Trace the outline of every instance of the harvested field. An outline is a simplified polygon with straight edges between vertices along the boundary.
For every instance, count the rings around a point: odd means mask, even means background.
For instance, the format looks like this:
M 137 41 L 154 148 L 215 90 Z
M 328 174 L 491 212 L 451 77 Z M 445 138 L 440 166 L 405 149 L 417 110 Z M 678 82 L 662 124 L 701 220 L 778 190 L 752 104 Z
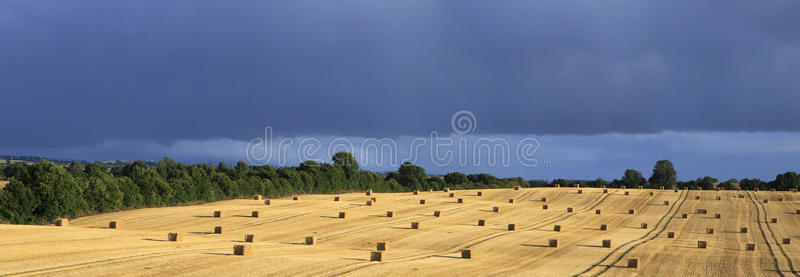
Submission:
M 137 276 L 257 275 L 266 276 L 421 276 L 756 276 L 800 276 L 800 244 L 785 240 L 800 237 L 800 206 L 785 192 L 690 191 L 647 193 L 635 191 L 626 196 L 618 189 L 584 188 L 581 196 L 570 188 L 483 189 L 481 198 L 475 191 L 450 190 L 465 199 L 461 205 L 441 191 L 410 193 L 379 193 L 381 210 L 364 205 L 364 192 L 340 194 L 340 201 L 331 201 L 331 195 L 302 195 L 302 201 L 293 201 L 292 197 L 272 199 L 268 208 L 252 198 L 189 206 L 141 209 L 69 219 L 69 227 L 29 226 L 0 224 L 0 243 L 5 251 L 0 252 L 0 275 Z M 234 244 L 251 247 L 246 256 L 232 255 Z M 167 233 L 182 233 L 182 242 L 167 242 Z M 110 221 L 124 222 L 124 229 L 108 229 Z M 213 234 L 214 226 L 225 226 L 224 234 Z M 258 239 L 244 243 L 247 234 L 258 234 Z M 314 236 L 314 246 L 304 245 L 307 236 Z M 224 217 L 214 218 L 210 211 L 224 211 Z M 543 196 L 552 209 L 540 209 Z M 346 212 L 347 221 L 336 217 L 338 211 Z M 720 214 L 696 214 L 697 208 Z M 411 222 L 418 222 L 422 228 L 412 231 Z M 252 211 L 260 208 L 260 217 L 252 218 Z M 698 248 L 698 241 L 706 241 L 706 249 Z M 385 242 L 384 251 L 377 251 L 379 242 Z M 762 202 L 784 196 L 785 201 Z M 421 196 L 427 200 L 425 205 L 418 205 Z M 492 212 L 494 206 L 501 208 L 503 213 Z M 550 240 L 557 240 L 557 247 L 550 247 Z M 463 258 L 465 248 L 471 250 L 467 258 Z M 706 234 L 707 227 L 716 230 L 713 234 Z M 434 211 L 440 211 L 444 216 L 434 217 Z M 514 224 L 514 232 L 508 231 L 508 224 Z M 636 259 L 636 266 L 630 267 L 630 259 Z M 394 212 L 392 217 L 385 216 L 387 210 Z M 748 244 L 753 244 L 753 250 L 747 252 Z M 702 200 L 693 200 L 698 193 Z M 692 215 L 681 219 L 683 213 Z M 557 224 L 560 232 L 553 232 Z

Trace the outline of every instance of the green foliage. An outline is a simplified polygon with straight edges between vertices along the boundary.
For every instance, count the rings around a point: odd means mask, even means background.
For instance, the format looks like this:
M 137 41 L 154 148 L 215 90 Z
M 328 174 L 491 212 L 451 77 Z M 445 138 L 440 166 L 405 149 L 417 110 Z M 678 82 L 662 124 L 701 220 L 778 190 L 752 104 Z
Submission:
M 350 153 L 341 152 L 333 156 L 332 163 L 321 163 L 306 161 L 296 167 L 250 166 L 241 161 L 233 167 L 220 162 L 217 166 L 206 164 L 186 165 L 166 157 L 157 163 L 133 162 L 109 168 L 101 163 L 90 163 L 83 166 L 79 163 L 60 165 L 45 161 L 29 164 L 15 163 L 2 168 L 2 174 L 11 181 L 0 192 L 0 218 L 5 222 L 20 224 L 36 224 L 50 221 L 59 217 L 68 217 L 98 212 L 109 212 L 129 208 L 154 207 L 206 201 L 214 201 L 244 197 L 257 194 L 274 197 L 306 193 L 333 193 L 371 189 L 377 192 L 397 192 L 432 189 L 506 188 L 515 186 L 534 187 L 550 186 L 555 183 L 565 185 L 579 183 L 583 186 L 599 187 L 608 183 L 600 178 L 590 181 L 556 179 L 551 182 L 539 180 L 527 181 L 521 178 L 498 178 L 489 174 L 465 174 L 454 171 L 443 176 L 428 176 L 423 168 L 407 162 L 401 165 L 397 171 L 379 175 L 373 172 L 359 170 L 358 164 Z M 775 181 L 767 183 L 757 179 L 743 179 L 740 183 L 742 189 L 791 189 L 800 187 L 800 176 L 792 171 L 777 176 Z M 653 186 L 675 182 L 671 163 L 659 160 L 654 169 L 654 176 L 650 179 Z M 611 182 L 611 186 L 625 185 L 630 187 L 649 184 L 638 171 L 629 168 L 622 179 Z M 719 181 L 709 176 L 686 182 L 677 182 L 678 186 L 701 187 L 711 189 Z M 735 179 L 719 184 L 727 189 L 736 187 Z
M 673 164 L 668 160 L 658 160 L 653 169 L 653 173 L 649 179 L 650 187 L 655 188 L 661 186 L 667 188 L 671 188 L 675 186 L 677 181 L 676 178 L 677 174 L 673 167 Z
M 646 182 L 642 175 L 639 171 L 632 169 L 626 169 L 626 170 L 622 179 L 621 180 L 621 184 L 629 188 L 635 187 L 641 185 L 645 185 Z

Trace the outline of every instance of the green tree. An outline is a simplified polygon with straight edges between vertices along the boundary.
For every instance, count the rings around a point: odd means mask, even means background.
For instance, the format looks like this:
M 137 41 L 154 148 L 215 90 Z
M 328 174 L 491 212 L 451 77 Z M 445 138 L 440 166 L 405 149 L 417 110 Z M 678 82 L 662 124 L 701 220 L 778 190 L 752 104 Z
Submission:
M 645 181 L 645 180 L 640 172 L 636 170 L 632 169 L 626 169 L 623 177 L 621 180 L 622 185 L 623 185 L 629 188 L 634 187 L 641 185 L 644 185 Z
M 465 184 L 469 183 L 469 180 L 466 175 L 460 172 L 453 172 L 446 174 L 444 177 L 445 182 L 448 184 L 454 185 L 461 184 Z
M 657 187 L 662 186 L 666 188 L 673 188 L 676 184 L 676 172 L 673 167 L 673 164 L 668 160 L 658 160 L 653 168 L 653 172 L 649 180 L 650 185 L 654 188 Z
M 10 182 L 6 185 L 4 189 L 0 189 L 0 217 L 2 221 L 14 224 L 33 224 L 42 221 L 40 217 L 36 215 L 36 211 L 40 203 L 40 199 L 35 194 L 33 190 L 21 182 L 12 178 Z
M 425 189 L 429 188 L 428 183 L 427 176 L 425 172 L 424 168 L 415 165 L 409 162 L 405 162 L 399 167 L 398 172 L 398 183 L 404 187 L 411 190 L 416 189 Z
M 343 168 L 345 172 L 347 179 L 349 180 L 353 179 L 358 172 L 359 166 L 358 162 L 356 160 L 350 152 L 339 152 L 335 153 L 332 159 L 334 166 Z
M 778 190 L 785 190 L 796 189 L 800 188 L 800 175 L 794 172 L 788 172 L 777 175 L 774 181 L 769 184 L 771 188 Z

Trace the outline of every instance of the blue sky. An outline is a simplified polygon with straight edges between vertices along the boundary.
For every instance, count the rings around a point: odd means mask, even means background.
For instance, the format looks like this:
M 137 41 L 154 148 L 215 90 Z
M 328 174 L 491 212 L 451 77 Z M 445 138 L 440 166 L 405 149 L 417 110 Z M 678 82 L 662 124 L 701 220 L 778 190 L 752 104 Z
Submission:
M 797 74 L 800 63 L 799 2 L 793 1 L 491 1 L 17 1 L 0 1 L 0 117 L 5 135 L 0 135 L 0 153 L 94 160 L 175 158 L 185 162 L 246 160 L 247 143 L 271 127 L 278 138 L 361 141 L 366 138 L 389 138 L 401 145 L 436 131 L 449 138 L 451 115 L 463 109 L 473 113 L 478 125 L 465 136 L 474 139 L 499 137 L 511 142 L 533 137 L 542 144 L 532 156 L 538 161 L 553 160 L 552 166 L 438 165 L 429 159 L 415 160 L 435 174 L 454 170 L 531 178 L 616 178 L 628 167 L 648 173 L 657 159 L 672 159 L 682 180 L 709 175 L 722 179 L 752 177 L 771 179 L 778 173 L 797 169 L 800 145 L 800 85 Z M 380 171 L 394 169 L 385 165 L 365 167 Z M 361 163 L 376 164 L 375 158 L 366 157 Z M 286 161 L 298 161 L 302 157 L 295 155 Z M 399 154 L 412 150 L 399 146 Z

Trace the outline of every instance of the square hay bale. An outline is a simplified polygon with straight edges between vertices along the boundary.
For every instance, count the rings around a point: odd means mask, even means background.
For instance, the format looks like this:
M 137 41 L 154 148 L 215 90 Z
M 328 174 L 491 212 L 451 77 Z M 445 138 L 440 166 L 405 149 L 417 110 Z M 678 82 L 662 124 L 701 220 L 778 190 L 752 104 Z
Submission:
M 443 191 L 445 192 L 449 192 L 450 190 L 449 186 L 448 188 L 447 186 L 446 189 L 445 187 Z
M 508 224 L 507 228 L 509 231 L 513 231 L 516 230 L 516 225 L 514 224 Z
M 800 214 L 800 210 L 796 210 L 796 214 Z
M 541 200 L 541 202 L 547 202 L 548 200 L 548 198 L 546 197 L 542 197 Z
M 555 184 L 555 188 L 560 188 L 560 184 Z
M 611 248 L 611 240 L 607 240 L 609 239 L 605 240 L 602 240 L 602 247 L 605 248 Z
M 740 233 L 748 233 L 748 227 L 741 227 L 740 229 Z
M 784 198 L 780 197 L 779 196 L 778 201 L 783 201 L 783 199 Z
M 644 187 L 640 185 L 639 187 L 638 185 L 638 189 L 644 189 Z
M 573 185 L 577 188 L 580 188 L 580 184 L 577 183 Z
M 428 189 L 428 192 L 433 192 L 433 189 Z
M 663 201 L 663 205 L 669 205 L 669 201 Z
M 664 190 L 664 186 L 659 186 L 659 190 Z
M 373 192 L 373 191 L 372 189 L 368 189 L 366 192 L 366 193 L 367 196 L 371 196 Z
M 373 206 L 373 201 L 371 200 L 367 200 L 366 202 L 366 206 Z
M 316 236 L 309 236 L 305 237 L 305 244 L 308 245 L 316 245 L 317 241 L 317 240 Z
M 755 244 L 753 243 L 747 243 L 746 246 L 746 250 L 749 251 L 754 251 L 755 249 Z
M 707 234 L 714 234 L 714 229 L 712 228 L 707 228 L 706 231 Z
M 338 218 L 345 219 L 346 217 L 346 212 L 342 211 L 338 213 Z
M 340 201 L 340 196 L 334 196 L 333 202 L 334 201 Z
M 224 212 L 220 210 L 216 211 L 213 212 L 213 217 L 218 218 L 223 218 L 224 216 Z
M 628 214 L 635 214 L 635 209 L 629 209 L 628 212 Z
M 558 246 L 558 239 L 550 239 L 548 242 L 548 246 L 550 247 L 557 248 Z
M 697 243 L 698 248 L 704 249 L 707 248 L 707 242 L 705 241 L 699 240 Z
M 722 197 L 720 196 L 716 196 L 716 200 L 722 200 Z
M 258 236 L 254 234 L 246 234 L 245 237 L 245 242 L 247 242 L 252 243 L 257 241 L 258 240 Z
M 299 200 L 299 196 L 294 196 L 293 199 L 294 201 L 298 201 Z
M 639 260 L 636 258 L 630 258 L 629 260 L 628 258 L 627 268 L 634 268 L 634 269 L 638 268 Z
M 650 196 L 653 196 L 654 194 L 653 190 L 652 192 L 651 190 L 649 193 Z
M 420 199 L 419 202 L 420 205 L 422 205 L 426 204 L 426 201 L 424 199 Z
M 607 224 L 601 224 L 600 226 L 600 230 L 605 231 L 607 230 Z
M 448 196 L 452 198 L 453 196 L 454 198 L 454 193 L 449 193 L 449 195 Z
M 252 255 L 252 245 L 234 245 L 233 255 L 245 256 L 249 256 Z
M 387 242 L 378 242 L 376 246 L 376 249 L 379 251 L 387 251 L 389 247 L 389 243 Z
M 740 198 L 744 198 L 744 194 L 739 194 L 738 198 L 739 197 Z
M 641 229 L 647 229 L 648 227 L 648 223 L 641 223 Z
M 561 230 L 561 226 L 559 225 L 554 225 L 553 231 L 554 230 L 556 232 L 560 232 Z
M 603 189 L 603 194 L 604 194 L 608 193 L 608 189 Z
M 572 207 L 568 207 L 567 210 L 567 212 L 571 212 L 569 213 L 573 212 L 573 208 Z
M 418 195 L 419 194 L 419 190 L 414 190 L 413 193 L 413 195 Z
M 697 190 L 703 191 L 701 190 L 703 190 L 701 186 L 700 188 L 698 185 Z
M 470 249 L 465 249 L 461 251 L 461 257 L 464 259 L 471 259 L 473 255 L 472 250 Z
M 441 211 L 434 211 L 433 215 L 436 217 L 440 217 L 441 215 Z
M 226 232 L 226 228 L 223 226 L 215 226 L 214 229 L 214 233 L 217 234 L 224 234 Z
M 183 234 L 181 233 L 168 233 L 168 241 L 179 242 L 181 242 L 183 238 Z
M 419 222 L 411 222 L 411 228 L 414 229 L 420 229 L 421 227 Z
M 547 210 L 548 209 L 548 205 L 546 204 L 545 203 L 542 207 L 542 209 Z
M 121 227 L 121 222 L 117 221 L 110 221 L 109 224 L 109 228 L 112 229 L 120 229 Z
M 688 214 L 686 213 L 682 213 L 681 217 L 684 218 L 688 218 Z
M 705 209 L 697 209 L 696 212 L 698 214 L 707 214 L 707 210 Z
M 492 209 L 492 211 L 496 213 L 500 212 L 500 207 L 496 206 L 495 205 Z
M 484 219 L 479 219 L 477 225 L 480 226 L 485 226 L 486 222 Z
M 519 186 L 517 186 L 513 189 L 515 190 L 519 190 L 522 188 Z
M 258 211 L 252 211 L 251 216 L 254 218 L 260 218 L 260 212 Z
M 784 244 L 788 244 L 786 245 L 790 244 L 791 240 L 789 237 L 784 237 L 786 238 L 782 238 L 782 243 Z
M 515 199 L 511 198 L 512 199 L 508 199 L 508 203 L 513 204 L 515 201 Z
M 253 198 L 253 200 L 256 200 L 261 201 L 263 197 L 262 195 L 255 195 Z
M 771 218 L 771 223 L 777 223 L 778 221 L 778 219 L 776 218 Z
M 668 238 L 674 238 L 675 236 L 675 232 L 668 232 L 667 235 Z
M 457 201 L 457 203 L 464 203 L 464 202 L 463 198 L 458 198 Z
M 716 213 L 715 215 L 715 219 L 721 219 L 721 214 L 720 213 Z
M 377 198 L 375 197 L 371 197 L 370 200 L 371 200 L 375 203 L 377 203 Z
M 701 196 L 700 195 L 696 195 L 695 198 L 695 200 L 700 200 L 701 198 Z
M 395 213 L 394 215 L 394 211 L 387 211 L 386 213 L 386 217 L 394 217 Z
M 672 190 L 676 193 L 678 192 L 678 189 L 676 189 Z
M 763 203 L 767 203 L 770 201 L 768 199 L 764 199 L 763 202 Z
M 482 194 L 483 196 L 482 191 L 478 191 L 477 194 L 477 196 L 482 196 Z
M 626 196 L 628 196 L 630 194 L 629 191 L 625 191 L 624 194 Z
M 582 194 L 582 190 L 578 190 L 577 193 L 578 194 Z
M 264 204 L 267 205 L 271 205 L 271 200 L 270 199 L 266 199 L 265 201 L 264 199 Z
M 372 251 L 370 254 L 370 261 L 374 261 L 381 262 L 385 259 L 386 253 L 387 252 L 381 251 Z
M 597 215 L 601 214 L 601 210 L 600 209 L 596 209 L 595 212 L 595 214 L 599 214 Z

